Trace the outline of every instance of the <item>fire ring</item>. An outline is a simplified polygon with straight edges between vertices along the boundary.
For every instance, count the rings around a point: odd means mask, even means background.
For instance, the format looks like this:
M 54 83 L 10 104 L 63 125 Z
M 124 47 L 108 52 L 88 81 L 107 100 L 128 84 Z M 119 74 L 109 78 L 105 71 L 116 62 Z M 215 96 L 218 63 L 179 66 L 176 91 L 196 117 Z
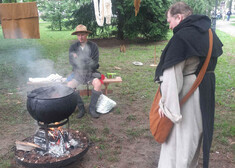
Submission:
M 69 154 L 65 156 L 57 157 L 53 157 L 49 155 L 43 156 L 42 156 L 35 151 L 36 149 L 29 151 L 15 150 L 15 158 L 17 163 L 26 167 L 31 168 L 58 168 L 66 166 L 74 162 L 79 160 L 85 155 L 88 150 L 90 146 L 90 143 L 88 139 L 84 133 L 78 131 L 70 130 L 70 134 L 71 133 L 73 137 L 79 137 L 82 141 L 84 145 L 83 148 L 77 148 L 71 149 Z M 33 142 L 33 136 L 31 136 L 23 140 L 23 142 Z

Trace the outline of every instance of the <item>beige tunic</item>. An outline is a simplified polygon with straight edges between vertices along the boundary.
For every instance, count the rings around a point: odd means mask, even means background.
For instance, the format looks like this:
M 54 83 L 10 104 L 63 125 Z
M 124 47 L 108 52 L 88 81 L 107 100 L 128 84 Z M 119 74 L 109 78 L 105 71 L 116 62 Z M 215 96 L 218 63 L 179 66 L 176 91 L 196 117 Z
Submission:
M 161 87 L 162 96 L 161 100 L 159 104 L 165 115 L 169 118 L 175 123 L 171 133 L 169 137 L 166 142 L 162 144 L 158 168 L 196 168 L 200 150 L 203 129 L 202 125 L 202 121 L 199 98 L 199 89 L 196 90 L 182 107 L 179 106 L 179 102 L 183 97 L 190 89 L 196 79 L 196 75 L 192 74 L 196 71 L 199 61 L 198 57 L 192 57 L 168 69 L 164 70 L 163 75 L 159 78 L 162 82 Z

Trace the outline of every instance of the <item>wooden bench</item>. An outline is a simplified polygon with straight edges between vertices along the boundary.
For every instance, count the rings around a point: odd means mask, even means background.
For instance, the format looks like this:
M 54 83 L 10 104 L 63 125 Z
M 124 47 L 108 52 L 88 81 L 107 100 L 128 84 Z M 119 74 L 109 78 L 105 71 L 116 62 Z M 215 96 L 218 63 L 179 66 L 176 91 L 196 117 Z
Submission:
M 108 88 L 109 84 L 114 83 L 120 83 L 122 82 L 122 78 L 121 77 L 117 77 L 115 78 L 111 78 L 113 79 L 106 78 L 103 80 L 105 88 L 103 89 L 102 90 L 102 91 L 105 95 L 110 94 L 114 91 L 110 90 L 108 90 Z M 87 89 L 83 89 L 79 90 L 80 94 L 80 96 L 87 96 L 91 95 L 91 90 L 89 89 L 89 85 L 87 85 Z
M 113 91 L 112 90 L 108 90 L 108 88 L 109 84 L 114 83 L 120 83 L 122 82 L 122 78 L 121 77 L 117 77 L 115 78 L 111 78 L 113 79 L 106 78 L 102 81 L 104 82 L 104 87 L 106 88 L 102 89 L 102 91 L 105 95 L 113 93 Z M 37 82 L 31 83 L 33 82 L 27 82 L 27 84 L 32 86 L 32 85 L 36 86 L 40 86 L 41 84 L 41 86 L 46 85 L 44 86 L 48 85 L 57 84 L 61 82 Z M 88 84 L 86 89 L 78 89 L 78 90 L 80 94 L 80 96 L 90 96 L 91 94 L 91 88 L 90 90 L 89 86 Z
M 107 95 L 108 93 L 108 88 L 109 84 L 114 83 L 121 83 L 122 82 L 122 78 L 121 77 L 117 77 L 112 79 L 105 78 L 103 82 L 104 82 L 105 90 L 104 94 Z

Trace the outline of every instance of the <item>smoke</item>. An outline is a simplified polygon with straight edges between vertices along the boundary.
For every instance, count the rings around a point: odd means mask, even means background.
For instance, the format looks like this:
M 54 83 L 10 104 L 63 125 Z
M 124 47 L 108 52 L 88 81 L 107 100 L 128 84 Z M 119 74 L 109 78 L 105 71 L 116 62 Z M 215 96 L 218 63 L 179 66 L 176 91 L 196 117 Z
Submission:
M 54 67 L 54 62 L 50 60 L 46 59 L 38 59 L 41 57 L 41 52 L 34 48 L 29 48 L 31 49 L 19 49 L 17 53 L 16 60 L 16 64 L 17 64 L 24 67 L 26 69 L 26 73 L 24 77 L 22 78 L 35 77 L 45 77 L 55 72 Z M 37 58 L 38 56 L 39 58 Z
M 0 86 L 1 84 L 0 89 L 6 89 L 19 87 L 23 86 L 26 86 L 27 82 L 28 82 L 29 78 L 33 78 L 46 77 L 56 72 L 54 68 L 54 62 L 50 60 L 46 59 L 44 59 L 42 55 L 43 49 L 39 46 L 35 46 L 33 43 L 30 47 L 27 43 L 27 45 L 24 44 L 24 41 L 16 41 L 17 45 L 14 45 L 14 44 L 12 40 L 5 40 L 7 41 L 2 41 L 0 48 Z M 22 42 L 20 46 L 18 42 Z
M 97 53 L 90 53 L 95 51 L 91 51 L 91 49 L 87 44 L 86 46 L 83 50 L 80 46 L 76 51 L 71 51 L 70 54 L 70 62 L 71 62 L 73 66 L 73 70 L 79 70 L 81 73 L 84 69 L 85 72 L 90 71 L 97 66 L 97 63 L 91 58 L 86 56 L 89 55 L 93 55 L 91 54 L 95 55 Z M 77 55 L 77 52 L 79 52 L 79 55 Z
M 18 69 L 19 71 L 16 70 L 16 78 L 18 82 L 18 86 L 27 84 L 29 78 L 33 78 L 46 77 L 53 73 L 55 73 L 54 66 L 54 62 L 50 60 L 46 59 L 41 59 L 41 53 L 39 49 L 37 48 L 31 48 L 27 49 L 17 49 L 17 51 L 15 55 L 15 61 L 16 69 Z

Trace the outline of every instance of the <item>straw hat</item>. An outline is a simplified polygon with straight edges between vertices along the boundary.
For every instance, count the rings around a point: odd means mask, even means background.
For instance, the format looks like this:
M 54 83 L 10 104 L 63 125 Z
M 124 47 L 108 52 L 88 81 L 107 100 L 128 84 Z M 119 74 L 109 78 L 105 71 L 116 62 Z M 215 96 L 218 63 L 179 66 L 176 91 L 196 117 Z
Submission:
M 78 33 L 93 33 L 91 31 L 87 30 L 87 27 L 81 24 L 77 26 L 75 30 L 76 31 L 71 34 L 72 35 L 76 35 Z

